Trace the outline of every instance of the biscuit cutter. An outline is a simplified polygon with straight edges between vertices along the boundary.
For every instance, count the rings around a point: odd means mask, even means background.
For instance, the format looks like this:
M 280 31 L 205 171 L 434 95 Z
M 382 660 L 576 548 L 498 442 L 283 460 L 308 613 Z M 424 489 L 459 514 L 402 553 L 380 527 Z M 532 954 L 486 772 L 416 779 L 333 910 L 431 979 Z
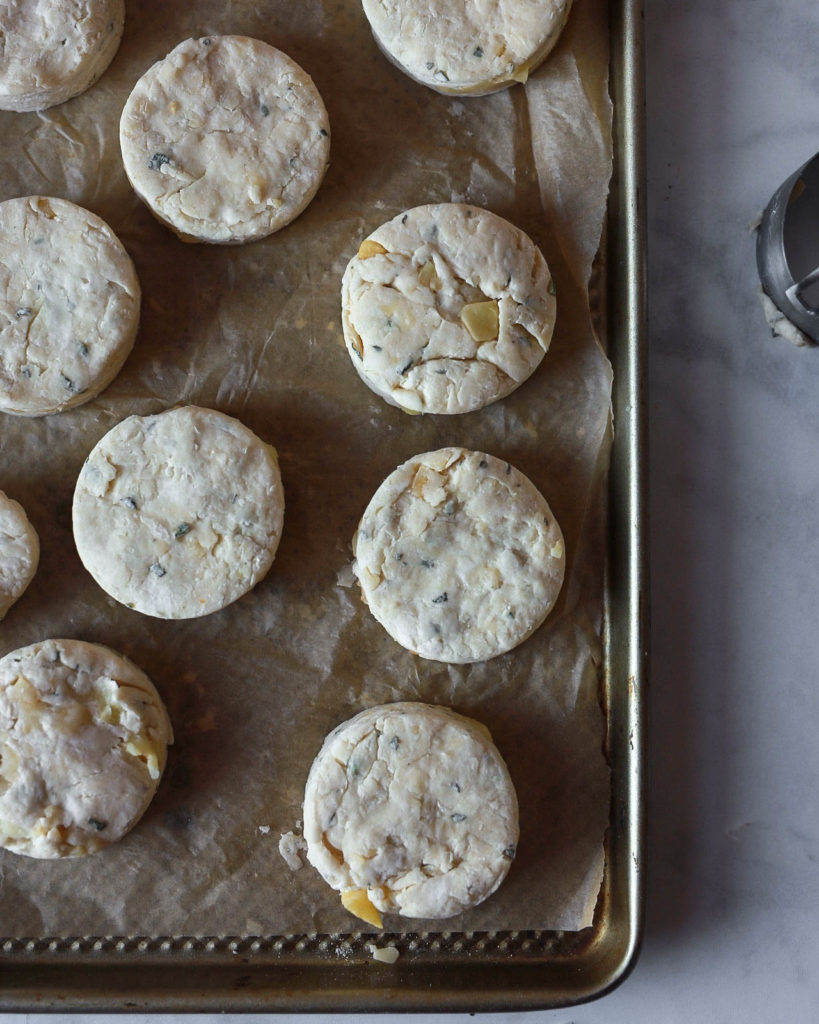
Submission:
M 819 344 L 819 152 L 785 181 L 774 193 L 763 214 L 757 234 L 756 250 L 757 266 L 763 289 L 783 314 L 814 342 Z

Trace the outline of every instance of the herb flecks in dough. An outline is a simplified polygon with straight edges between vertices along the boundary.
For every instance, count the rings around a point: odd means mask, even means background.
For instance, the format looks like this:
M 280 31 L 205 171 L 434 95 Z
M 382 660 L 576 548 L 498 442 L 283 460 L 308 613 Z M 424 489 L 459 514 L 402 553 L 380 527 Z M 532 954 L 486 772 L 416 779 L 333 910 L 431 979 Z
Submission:
M 507 463 L 483 453 L 451 448 L 419 455 L 396 469 L 376 492 L 362 518 L 353 547 L 355 558 L 353 569 L 361 586 L 363 599 L 377 619 L 397 642 L 422 657 L 449 663 L 477 662 L 506 652 L 527 638 L 545 619 L 559 595 L 565 567 L 565 543 L 544 498 L 526 478 Z
M 158 171 L 165 165 L 171 163 L 171 159 L 167 154 L 157 152 L 159 153 L 154 153 L 148 162 L 148 166 L 151 170 Z
M 518 842 L 517 803 L 507 771 L 484 726 L 439 707 L 408 702 L 369 709 L 332 731 L 310 770 L 304 800 L 304 831 L 308 858 L 329 884 L 341 892 L 343 905 L 378 927 L 369 910 L 415 917 L 448 918 L 478 904 L 495 890 L 509 869 L 509 860 L 500 852 Z M 339 779 L 340 764 L 354 751 L 363 768 L 358 778 Z M 470 781 L 456 790 L 451 783 L 451 769 L 459 764 Z
M 18 650 L 0 660 L 0 748 L 7 785 L 0 788 L 0 844 L 12 851 L 41 859 L 91 854 L 120 839 L 139 819 L 153 795 L 165 765 L 166 747 L 172 740 L 170 724 L 159 697 L 148 678 L 130 662 L 103 646 L 72 640 L 50 640 Z M 141 759 L 128 756 L 128 746 L 141 751 Z
M 74 534 L 81 560 L 97 581 L 114 598 L 145 613 L 162 618 L 193 618 L 216 611 L 245 593 L 267 573 L 277 548 L 283 520 L 284 498 L 275 450 L 238 421 L 217 411 L 188 406 L 147 417 L 129 416 L 101 438 L 79 475 L 73 505 Z
M 522 231 L 488 211 L 460 204 L 442 204 L 417 208 L 381 226 L 360 244 L 359 253 L 349 262 L 342 280 L 342 323 L 346 343 L 359 375 L 373 391 L 410 414 L 429 412 L 451 414 L 476 410 L 510 393 L 533 373 L 550 344 L 556 305 L 547 288 L 550 273 L 540 252 Z
M 328 165 L 329 125 L 326 110 L 310 76 L 285 54 L 262 41 L 243 36 L 212 36 L 207 47 L 202 40 L 186 39 L 142 75 L 125 105 L 119 126 L 124 168 L 134 189 L 160 219 L 184 239 L 235 245 L 261 238 L 285 226 L 298 216 L 315 195 Z

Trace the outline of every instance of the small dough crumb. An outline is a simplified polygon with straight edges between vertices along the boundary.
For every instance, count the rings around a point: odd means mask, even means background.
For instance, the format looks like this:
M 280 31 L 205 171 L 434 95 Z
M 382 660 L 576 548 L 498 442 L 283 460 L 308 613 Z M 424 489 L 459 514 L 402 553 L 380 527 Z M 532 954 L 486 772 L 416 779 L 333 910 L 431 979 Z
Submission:
M 774 337 L 781 337 L 798 347 L 812 346 L 814 342 L 784 315 L 765 292 L 760 290 L 760 296 L 763 312 Z
M 373 960 L 381 963 L 392 964 L 396 963 L 399 957 L 399 950 L 393 946 L 377 947 L 371 943 L 366 946 L 371 953 Z
M 300 870 L 304 865 L 302 854 L 306 852 L 307 845 L 303 837 L 293 832 L 293 830 L 281 835 L 279 842 L 279 853 L 292 871 Z M 269 826 L 260 826 L 260 831 L 269 832 Z

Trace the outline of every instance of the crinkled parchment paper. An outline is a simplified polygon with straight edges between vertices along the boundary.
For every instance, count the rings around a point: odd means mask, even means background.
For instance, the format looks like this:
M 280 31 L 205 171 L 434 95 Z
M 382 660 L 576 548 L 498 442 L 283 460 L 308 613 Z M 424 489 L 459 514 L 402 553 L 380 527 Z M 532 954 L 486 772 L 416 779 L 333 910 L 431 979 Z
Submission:
M 167 703 L 177 733 L 166 776 L 144 819 L 122 843 L 90 858 L 42 863 L 0 851 L 2 933 L 8 936 L 226 934 L 279 934 L 360 929 L 311 867 L 292 873 L 276 851 L 279 834 L 297 825 L 306 773 L 328 730 L 370 704 L 411 699 L 444 703 L 487 724 L 510 767 L 520 798 L 522 831 L 518 856 L 503 887 L 478 909 L 445 925 L 457 929 L 577 929 L 590 923 L 602 873 L 602 840 L 608 817 L 608 776 L 603 754 L 604 723 L 598 700 L 611 371 L 593 333 L 587 287 L 605 212 L 611 160 L 606 0 L 577 0 L 559 48 L 526 85 L 483 98 L 443 97 L 411 82 L 379 54 L 356 0 L 240 2 L 142 0 L 129 4 L 124 41 L 110 69 L 89 92 L 51 111 L 0 116 L 0 198 L 39 193 L 70 198 L 107 219 L 134 258 L 143 288 L 142 323 L 135 348 L 113 385 L 85 407 L 40 419 L 0 417 L 0 487 L 24 504 L 43 542 L 39 573 L 0 627 L 0 654 L 50 636 L 101 641 L 128 655 L 151 676 Z M 524 228 L 542 248 L 557 280 L 558 318 L 553 346 L 535 375 L 508 399 L 468 416 L 411 417 L 383 403 L 360 382 L 341 342 L 339 292 L 342 270 L 364 235 L 405 208 L 432 201 L 464 201 L 487 207 Z M 236 604 L 205 619 L 177 622 L 149 619 L 110 600 L 83 569 L 73 545 L 70 516 L 73 487 L 82 461 L 101 436 L 130 413 L 154 413 L 182 402 L 211 406 L 237 417 L 279 449 L 287 502 L 283 541 L 269 577 Z M 522 469 L 545 494 L 566 533 L 567 579 L 556 610 L 532 639 L 503 657 L 469 667 L 422 661 L 393 643 L 344 580 L 354 528 L 373 491 L 399 461 L 446 444 L 488 451 Z M 184 37 L 219 33 L 250 34 L 280 47 L 310 72 L 327 103 L 332 130 L 331 168 L 315 200 L 295 223 L 266 240 L 239 248 L 183 244 L 154 220 L 126 183 L 118 148 L 118 116 L 136 78 Z M 392 919 L 386 927 L 419 930 L 436 924 Z

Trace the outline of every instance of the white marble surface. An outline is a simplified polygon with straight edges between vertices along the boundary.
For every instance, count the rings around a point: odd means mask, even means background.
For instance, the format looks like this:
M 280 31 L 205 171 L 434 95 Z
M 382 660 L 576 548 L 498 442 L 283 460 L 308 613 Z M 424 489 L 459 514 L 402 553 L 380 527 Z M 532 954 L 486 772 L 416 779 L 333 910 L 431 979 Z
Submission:
M 646 0 L 650 331 L 651 528 L 653 640 L 649 762 L 648 916 L 643 953 L 631 978 L 606 998 L 573 1010 L 487 1016 L 487 1024 L 655 1024 L 787 1021 L 792 1024 L 819 1020 L 819 862 L 819 678 L 819 349 L 799 350 L 770 336 L 759 309 L 751 223 L 778 184 L 819 148 L 819 4 L 812 0 Z M 10 1014 L 2 1024 L 84 1018 Z M 155 1023 L 210 1021 L 210 1017 L 150 1017 Z M 250 1015 L 235 1020 L 269 1023 L 284 1017 Z M 115 1018 L 118 1024 L 149 1020 L 143 1014 Z M 299 1017 L 300 1024 L 330 1021 L 330 1017 Z M 378 1016 L 373 1024 L 407 1019 Z

